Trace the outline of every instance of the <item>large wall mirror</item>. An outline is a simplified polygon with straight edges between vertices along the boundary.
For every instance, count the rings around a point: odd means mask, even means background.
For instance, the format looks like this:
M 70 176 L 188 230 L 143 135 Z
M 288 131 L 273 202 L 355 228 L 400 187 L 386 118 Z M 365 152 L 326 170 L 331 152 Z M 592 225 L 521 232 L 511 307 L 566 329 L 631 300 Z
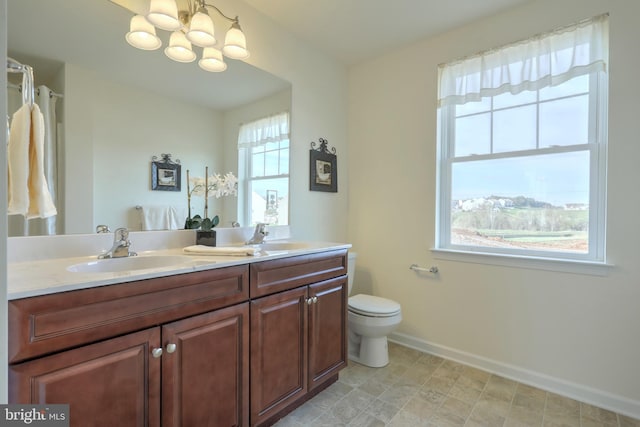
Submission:
M 92 233 L 98 224 L 141 230 L 140 206 L 173 206 L 187 210 L 186 170 L 191 176 L 204 177 L 206 166 L 210 172 L 238 174 L 237 143 L 239 126 L 243 123 L 291 109 L 291 84 L 241 61 L 226 59 L 229 68 L 221 73 L 209 73 L 199 68 L 196 62 L 184 64 L 171 61 L 161 52 L 168 40 L 169 32 L 158 31 L 164 46 L 157 51 L 142 51 L 127 45 L 125 38 L 132 12 L 108 0 L 8 0 L 8 56 L 34 68 L 36 86 L 40 88 L 40 97 L 55 103 L 54 132 L 57 138 L 55 153 L 58 214 L 54 221 L 30 220 L 26 228 L 22 216 L 9 215 L 9 236 L 56 234 Z M 180 161 L 182 177 L 181 191 L 153 191 L 151 179 L 152 157 L 167 154 Z M 228 197 L 209 200 L 209 214 L 220 214 L 220 227 L 228 227 L 238 219 L 238 204 L 242 198 Z M 20 81 L 10 74 L 8 98 L 10 112 L 21 105 Z M 196 213 L 202 212 L 203 200 L 196 198 L 191 203 Z

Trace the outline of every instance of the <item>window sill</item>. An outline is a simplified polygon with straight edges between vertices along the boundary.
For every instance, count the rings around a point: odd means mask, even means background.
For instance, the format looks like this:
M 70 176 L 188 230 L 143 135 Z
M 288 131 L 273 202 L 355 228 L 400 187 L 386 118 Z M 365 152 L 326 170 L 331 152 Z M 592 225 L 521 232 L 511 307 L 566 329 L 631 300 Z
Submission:
M 528 257 L 478 252 L 472 252 L 448 249 L 432 248 L 431 251 L 435 259 L 472 263 L 494 265 L 515 268 L 524 268 L 560 272 L 579 274 L 598 276 L 607 276 L 610 270 L 614 266 L 605 262 L 598 262 L 567 259 L 559 259 L 539 257 Z

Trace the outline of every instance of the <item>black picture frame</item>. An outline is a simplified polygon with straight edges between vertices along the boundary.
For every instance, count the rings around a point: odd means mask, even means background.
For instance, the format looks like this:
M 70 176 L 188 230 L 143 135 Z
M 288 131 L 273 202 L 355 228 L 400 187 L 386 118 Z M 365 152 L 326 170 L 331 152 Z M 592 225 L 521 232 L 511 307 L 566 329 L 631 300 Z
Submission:
M 153 161 L 151 163 L 151 184 L 152 190 L 161 191 L 181 191 L 181 165 L 176 163 Z
M 310 191 L 337 192 L 337 155 L 321 151 L 310 149 Z

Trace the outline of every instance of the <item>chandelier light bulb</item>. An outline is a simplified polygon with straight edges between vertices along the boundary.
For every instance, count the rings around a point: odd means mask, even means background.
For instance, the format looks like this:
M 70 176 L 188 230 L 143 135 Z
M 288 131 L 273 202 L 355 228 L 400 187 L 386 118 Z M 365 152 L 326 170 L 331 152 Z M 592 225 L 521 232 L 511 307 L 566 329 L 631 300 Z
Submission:
M 178 11 L 176 2 L 173 0 L 151 0 L 148 14 L 146 16 L 147 20 L 157 27 L 164 30 L 171 31 L 180 29 L 182 25 L 178 17 Z
M 224 55 L 230 58 L 239 60 L 249 58 L 249 53 L 246 47 L 246 38 L 240 27 L 236 18 L 226 35 L 223 50 Z
M 126 41 L 131 45 L 139 49 L 146 50 L 153 50 L 158 49 L 161 45 L 161 40 L 156 35 L 154 26 L 148 22 L 144 16 L 140 15 L 135 15 L 130 22 L 130 30 L 126 35 Z
M 196 56 L 191 47 L 191 43 L 187 39 L 184 33 L 180 31 L 174 31 L 171 35 L 169 45 L 164 51 L 167 56 L 174 61 L 186 63 L 194 61 Z
M 189 30 L 186 34 L 187 39 L 196 46 L 203 47 L 210 47 L 216 44 L 216 39 L 214 33 L 214 25 L 212 20 L 204 8 L 201 8 L 195 13 L 191 19 Z
M 203 55 L 198 64 L 203 70 L 211 72 L 221 72 L 226 70 L 227 66 L 224 62 L 222 52 L 215 48 L 211 47 L 203 48 Z

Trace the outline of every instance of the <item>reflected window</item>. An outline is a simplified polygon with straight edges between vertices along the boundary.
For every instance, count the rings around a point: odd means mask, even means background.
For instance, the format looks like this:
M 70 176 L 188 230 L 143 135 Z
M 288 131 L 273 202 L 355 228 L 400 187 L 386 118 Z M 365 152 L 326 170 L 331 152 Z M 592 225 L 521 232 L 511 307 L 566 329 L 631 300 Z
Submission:
M 289 130 L 289 113 L 284 112 L 241 125 L 238 142 L 239 156 L 239 171 L 241 206 L 239 210 L 239 215 L 242 224 L 250 226 L 262 222 L 272 225 L 287 225 L 289 212 L 289 155 L 290 151 Z

